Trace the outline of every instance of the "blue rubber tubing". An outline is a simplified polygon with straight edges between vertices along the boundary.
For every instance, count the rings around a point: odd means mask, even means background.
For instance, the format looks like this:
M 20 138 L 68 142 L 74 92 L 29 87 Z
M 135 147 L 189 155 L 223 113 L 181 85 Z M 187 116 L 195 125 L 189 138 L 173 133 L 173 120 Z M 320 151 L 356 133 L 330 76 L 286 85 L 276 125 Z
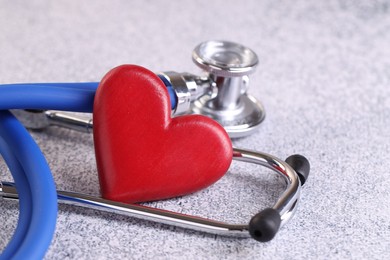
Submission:
M 9 84 L 5 85 L 0 85 L 0 110 L 17 109 L 27 109 L 58 110 L 84 112 L 92 112 L 94 95 L 97 87 L 88 85 L 77 87 L 72 84 L 61 84 L 57 85 L 45 84 Z
M 0 85 L 0 109 L 32 109 L 55 110 L 73 111 L 82 112 L 92 112 L 94 95 L 99 83 L 95 82 L 86 82 L 82 83 L 33 83 L 11 84 L 4 84 Z M 177 99 L 175 91 L 170 83 L 162 77 L 160 77 L 167 88 L 172 110 L 176 108 L 177 104 Z M 73 106 L 69 106 L 69 102 L 72 102 Z
M 17 249 L 10 258 L 13 259 L 42 259 L 51 242 L 55 229 L 57 214 L 57 195 L 53 178 L 48 165 L 43 155 L 38 146 L 27 131 L 13 115 L 7 111 L 0 111 L 0 136 L 9 149 L 3 150 L 7 153 L 4 157 L 13 161 L 10 165 L 13 171 L 17 167 L 17 172 L 23 172 L 30 188 L 25 191 L 29 191 L 31 212 L 29 224 L 23 222 L 22 226 L 29 225 L 23 237 L 18 233 L 13 238 L 11 242 L 11 250 L 14 245 Z M 27 221 L 26 216 L 21 216 L 21 221 Z M 18 238 L 22 238 L 20 241 L 12 241 Z M 26 228 L 22 227 L 20 233 Z M 21 188 L 19 183 L 15 184 Z M 17 161 L 21 165 L 17 166 Z M 16 178 L 17 182 L 20 179 Z
M 13 176 L 20 199 L 19 204 L 20 211 L 18 225 L 11 240 L 1 255 L 0 259 L 42 259 L 51 242 L 54 233 L 57 214 L 57 196 L 53 179 L 48 165 L 41 151 L 29 134 L 14 116 L 7 111 L 0 111 L 0 150 Z M 91 83 L 79 83 L 75 84 L 61 83 L 49 83 L 45 84 L 16 84 L 0 85 L 0 110 L 11 109 L 51 109 L 84 112 L 92 112 L 94 95 L 98 85 Z
M 13 177 L 19 197 L 19 214 L 18 223 L 13 235 L 9 243 L 0 256 L 0 259 L 11 259 L 21 245 L 27 233 L 30 223 L 32 209 L 31 208 L 32 204 L 30 187 L 24 171 L 18 160 L 15 156 L 12 151 L 8 146 L 6 142 L 0 137 L 0 153 L 3 157 Z

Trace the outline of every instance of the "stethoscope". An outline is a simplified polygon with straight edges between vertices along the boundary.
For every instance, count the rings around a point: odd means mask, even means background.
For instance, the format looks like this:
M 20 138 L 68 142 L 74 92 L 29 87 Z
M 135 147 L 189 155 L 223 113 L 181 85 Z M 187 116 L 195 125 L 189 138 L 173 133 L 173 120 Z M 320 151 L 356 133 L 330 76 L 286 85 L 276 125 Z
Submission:
M 273 206 L 258 213 L 246 224 L 232 224 L 139 205 L 119 202 L 72 192 L 54 191 L 54 183 L 47 165 L 39 149 L 25 130 L 21 128 L 18 120 L 9 112 L 0 111 L 0 150 L 17 184 L 0 182 L 0 196 L 7 199 L 20 199 L 20 215 L 19 224 L 13 239 L 3 253 L 3 257 L 31 256 L 32 252 L 38 257 L 43 255 L 50 242 L 54 230 L 56 214 L 52 213 L 56 208 L 57 200 L 64 203 L 127 215 L 148 220 L 219 235 L 246 237 L 250 236 L 259 241 L 264 242 L 271 240 L 277 232 L 294 214 L 300 198 L 301 188 L 308 177 L 310 169 L 309 161 L 301 155 L 292 155 L 284 161 L 269 154 L 233 148 L 233 160 L 256 164 L 267 167 L 283 177 L 286 183 L 286 189 Z M 253 97 L 247 94 L 249 79 L 248 75 L 253 72 L 258 62 L 256 54 L 250 49 L 239 44 L 223 41 L 208 41 L 197 46 L 192 55 L 193 61 L 206 72 L 203 76 L 198 76 L 186 73 L 169 72 L 159 73 L 158 76 L 167 88 L 170 96 L 172 112 L 174 116 L 185 114 L 200 114 L 208 116 L 221 124 L 232 138 L 246 136 L 257 130 L 265 115 L 262 105 Z M 81 118 L 63 111 L 91 112 L 93 96 L 99 83 L 45 83 L 43 84 L 16 84 L 0 85 L 0 110 L 11 109 L 13 114 L 27 127 L 33 129 L 42 129 L 51 125 L 61 126 L 89 133 L 93 127 L 92 119 Z M 39 208 L 30 210 L 31 220 L 24 219 L 26 205 L 30 201 Z M 40 199 L 51 205 L 52 211 L 43 211 Z M 34 171 L 42 172 L 41 180 L 35 179 Z M 44 213 L 46 223 L 35 223 Z M 40 194 L 40 187 L 50 188 L 45 194 Z M 22 241 L 35 236 L 35 242 Z M 28 228 L 22 220 L 32 223 Z M 41 225 L 39 231 L 34 229 L 37 225 Z M 26 195 L 23 189 L 30 190 Z M 37 239 L 38 235 L 47 238 Z M 18 239 L 23 242 L 13 242 Z M 52 100 L 47 102 L 49 96 Z

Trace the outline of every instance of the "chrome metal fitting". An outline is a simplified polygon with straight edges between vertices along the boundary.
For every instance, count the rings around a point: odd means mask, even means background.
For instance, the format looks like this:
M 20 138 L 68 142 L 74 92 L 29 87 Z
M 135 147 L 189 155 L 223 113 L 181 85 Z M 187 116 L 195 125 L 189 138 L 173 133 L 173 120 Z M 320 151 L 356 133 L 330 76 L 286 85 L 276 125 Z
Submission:
M 171 71 L 166 72 L 158 73 L 158 74 L 163 76 L 167 81 L 169 81 L 173 88 L 174 88 L 177 100 L 177 104 L 175 110 L 171 112 L 173 112 L 173 114 L 181 114 L 185 113 L 189 110 L 191 101 L 191 88 L 195 88 L 196 90 L 196 82 L 190 79 L 186 80 L 183 74 Z

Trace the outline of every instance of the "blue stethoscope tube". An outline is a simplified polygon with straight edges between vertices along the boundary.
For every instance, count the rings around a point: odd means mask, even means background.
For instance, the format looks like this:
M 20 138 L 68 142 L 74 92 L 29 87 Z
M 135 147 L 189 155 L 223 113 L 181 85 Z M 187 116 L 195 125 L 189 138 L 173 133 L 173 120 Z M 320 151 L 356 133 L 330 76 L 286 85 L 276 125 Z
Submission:
M 27 181 L 25 173 L 22 167 L 17 159 L 13 153 L 9 148 L 7 143 L 0 137 L 0 153 L 3 157 L 7 164 L 10 170 L 17 185 L 17 189 L 21 199 L 19 202 L 19 215 L 18 224 L 12 239 L 2 253 L 1 258 L 3 259 L 7 259 L 11 258 L 20 246 L 28 230 L 29 224 L 31 217 L 31 204 L 32 206 L 30 188 Z
M 18 222 L 18 226 L 11 241 L 1 256 L 2 259 L 41 259 L 46 251 L 51 242 L 55 227 L 57 215 L 57 196 L 54 182 L 48 165 L 43 155 L 38 146 L 31 137 L 26 130 L 10 112 L 6 111 L 0 111 L 0 136 L 1 140 L 0 144 L 1 148 L 0 150 L 10 169 L 15 180 L 17 189 L 23 197 L 20 206 L 20 214 Z
M 86 83 L 44 83 L 6 84 L 0 85 L 0 152 L 7 164 L 13 176 L 19 195 L 19 214 L 18 225 L 11 240 L 1 255 L 0 259 L 41 259 L 44 255 L 51 242 L 55 229 L 57 214 L 57 195 L 54 182 L 48 165 L 38 146 L 26 130 L 14 116 L 7 109 L 23 109 L 58 110 L 78 112 L 92 112 L 94 96 L 98 85 L 95 81 Z M 170 83 L 160 76 L 167 88 L 171 102 L 171 108 L 175 109 L 177 102 L 177 97 Z
M 37 83 L 15 84 L 6 84 L 0 85 L 0 110 L 17 109 L 32 109 L 53 110 L 57 110 L 79 112 L 87 112 L 92 113 L 94 96 L 99 83 L 95 82 L 88 82 L 84 83 Z M 170 97 L 171 107 L 173 110 L 177 104 L 177 98 L 174 90 L 171 84 L 164 77 L 160 76 L 167 88 Z

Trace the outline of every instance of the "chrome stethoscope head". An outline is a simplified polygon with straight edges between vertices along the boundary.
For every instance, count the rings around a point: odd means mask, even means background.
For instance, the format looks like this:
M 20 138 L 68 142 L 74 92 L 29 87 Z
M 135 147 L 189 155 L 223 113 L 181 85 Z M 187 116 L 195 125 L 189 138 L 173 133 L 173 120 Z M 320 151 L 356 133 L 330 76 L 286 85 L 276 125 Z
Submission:
M 232 138 L 241 137 L 249 135 L 255 131 L 263 120 L 265 116 L 264 109 L 260 102 L 253 97 L 247 94 L 249 83 L 249 74 L 253 73 L 258 63 L 258 59 L 256 53 L 246 47 L 236 43 L 224 41 L 209 41 L 199 44 L 194 50 L 192 56 L 193 61 L 202 69 L 207 72 L 210 79 L 216 91 L 204 95 L 192 103 L 191 110 L 193 113 L 206 115 L 219 122 L 225 129 Z
M 266 242 L 271 240 L 283 225 L 289 221 L 294 214 L 296 210 L 300 196 L 301 189 L 308 177 L 310 169 L 310 165 L 307 159 L 300 155 L 293 155 L 289 157 L 284 161 L 265 153 L 244 150 L 234 148 L 233 159 L 244 162 L 256 164 L 269 168 L 283 177 L 286 183 L 286 188 L 275 204 L 271 207 L 263 210 L 253 216 L 247 223 L 239 224 L 227 223 L 195 216 L 186 215 L 179 213 L 136 204 L 129 204 L 113 201 L 78 193 L 62 191 L 58 191 L 58 200 L 63 203 L 83 207 L 125 215 L 133 217 L 199 231 L 214 234 L 225 236 L 244 237 L 251 237 L 260 242 Z M 18 194 L 15 187 L 12 183 L 0 183 L 0 197 L 7 199 L 18 199 Z

